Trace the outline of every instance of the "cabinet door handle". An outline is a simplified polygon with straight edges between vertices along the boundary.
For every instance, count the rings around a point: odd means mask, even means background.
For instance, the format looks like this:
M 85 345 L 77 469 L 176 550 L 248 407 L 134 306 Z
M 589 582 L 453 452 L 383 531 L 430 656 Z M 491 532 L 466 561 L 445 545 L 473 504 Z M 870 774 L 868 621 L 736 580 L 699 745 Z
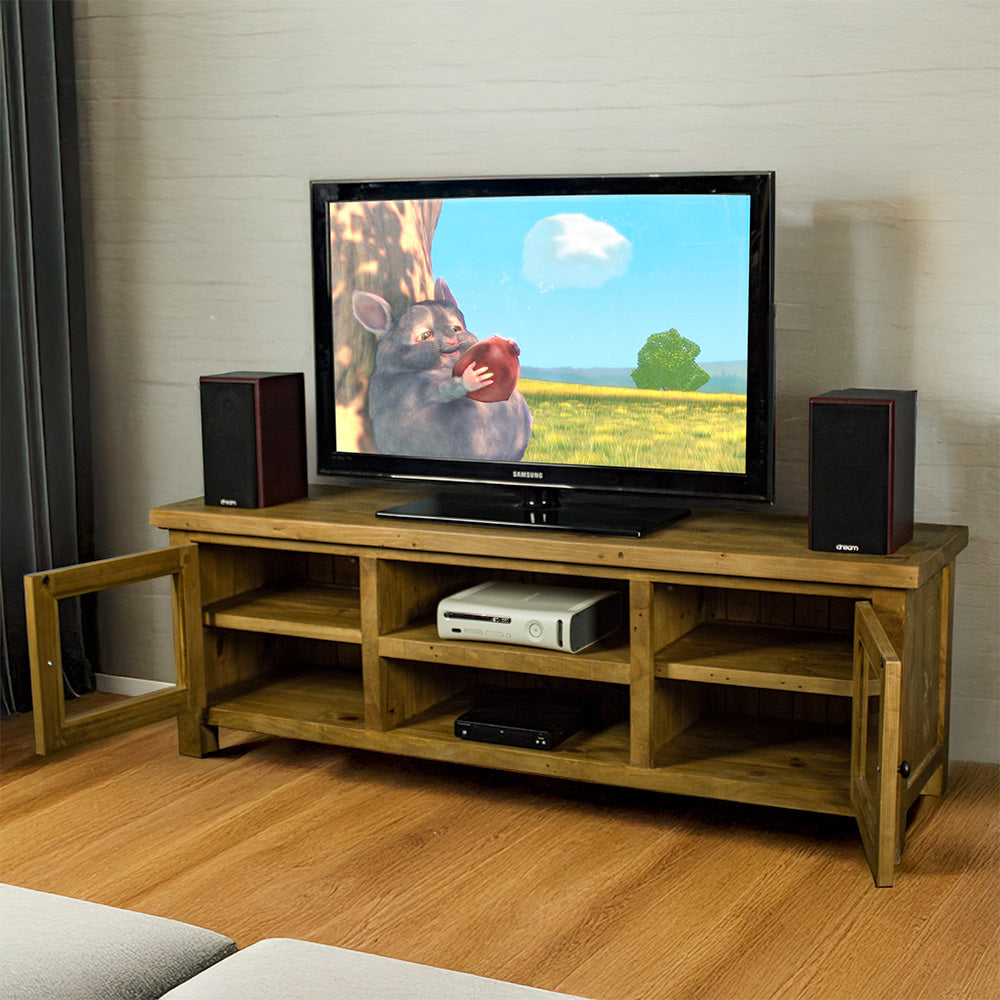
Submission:
M 909 778 L 911 771 L 910 763 L 907 760 L 902 761 L 897 770 L 900 775 L 905 779 Z

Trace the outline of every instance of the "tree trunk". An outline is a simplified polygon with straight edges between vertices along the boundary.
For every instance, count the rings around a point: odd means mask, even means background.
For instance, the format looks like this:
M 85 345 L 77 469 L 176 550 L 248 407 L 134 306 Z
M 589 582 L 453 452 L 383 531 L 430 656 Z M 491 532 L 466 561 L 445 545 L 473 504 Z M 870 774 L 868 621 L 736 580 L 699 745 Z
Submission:
M 434 279 L 431 261 L 431 246 L 441 207 L 440 200 L 426 201 L 347 203 L 331 206 L 330 217 L 334 391 L 336 418 L 336 439 L 338 450 L 374 452 L 365 404 L 369 379 L 374 366 L 376 338 L 359 324 L 352 313 L 351 296 L 356 289 L 376 293 L 389 303 L 395 316 L 413 302 L 434 299 Z

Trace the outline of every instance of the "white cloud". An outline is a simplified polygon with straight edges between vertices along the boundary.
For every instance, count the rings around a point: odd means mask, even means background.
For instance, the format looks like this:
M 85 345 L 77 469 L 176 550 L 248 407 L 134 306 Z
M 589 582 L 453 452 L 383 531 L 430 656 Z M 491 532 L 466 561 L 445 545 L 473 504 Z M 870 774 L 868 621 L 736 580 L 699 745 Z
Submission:
M 526 280 L 544 290 L 555 288 L 595 288 L 626 272 L 631 261 L 632 249 L 631 243 L 613 227 L 583 214 L 559 214 L 539 220 L 525 236 L 523 253 L 522 272 Z

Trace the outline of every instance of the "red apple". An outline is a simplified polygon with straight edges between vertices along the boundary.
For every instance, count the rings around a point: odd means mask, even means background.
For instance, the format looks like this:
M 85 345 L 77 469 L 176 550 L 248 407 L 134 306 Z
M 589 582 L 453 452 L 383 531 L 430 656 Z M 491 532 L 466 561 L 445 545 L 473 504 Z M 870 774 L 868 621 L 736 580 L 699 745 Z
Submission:
M 486 366 L 493 376 L 492 384 L 466 394 L 470 398 L 485 402 L 494 402 L 508 400 L 516 387 L 519 374 L 519 349 L 514 341 L 495 336 L 475 344 L 458 359 L 452 373 L 459 378 L 463 371 L 471 365 L 478 367 Z

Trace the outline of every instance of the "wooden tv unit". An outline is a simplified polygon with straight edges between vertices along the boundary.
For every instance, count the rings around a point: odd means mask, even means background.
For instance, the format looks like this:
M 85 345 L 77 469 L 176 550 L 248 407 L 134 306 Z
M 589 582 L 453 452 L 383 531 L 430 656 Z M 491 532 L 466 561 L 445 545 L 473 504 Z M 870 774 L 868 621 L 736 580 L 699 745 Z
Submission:
M 219 727 L 436 760 L 657 791 L 856 817 L 876 883 L 890 886 L 905 836 L 907 811 L 920 794 L 943 794 L 947 777 L 948 717 L 955 558 L 968 542 L 964 527 L 918 524 L 912 541 L 890 557 L 809 551 L 806 519 L 765 513 L 703 511 L 639 540 L 378 519 L 375 511 L 411 496 L 379 489 L 313 487 L 310 498 L 259 510 L 208 508 L 200 498 L 153 509 L 150 523 L 169 530 L 170 549 L 187 569 L 174 604 L 189 612 L 178 643 L 180 691 L 176 705 L 182 753 L 199 756 L 217 749 Z M 625 622 L 616 634 L 577 654 L 502 643 L 440 639 L 435 624 L 436 604 L 444 596 L 488 579 L 616 588 L 624 596 Z M 554 689 L 596 696 L 604 711 L 599 722 L 547 751 L 465 741 L 454 735 L 454 721 L 484 691 L 505 687 Z

